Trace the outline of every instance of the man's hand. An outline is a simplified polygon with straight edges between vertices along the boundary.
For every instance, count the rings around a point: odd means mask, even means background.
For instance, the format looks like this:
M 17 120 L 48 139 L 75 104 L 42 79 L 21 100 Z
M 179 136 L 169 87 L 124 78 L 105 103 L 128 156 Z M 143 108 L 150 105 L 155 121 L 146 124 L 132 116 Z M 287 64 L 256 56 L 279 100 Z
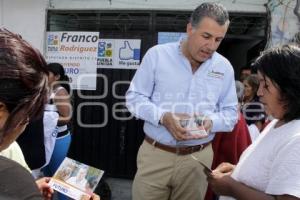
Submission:
M 43 196 L 45 200 L 51 200 L 52 198 L 53 193 L 54 193 L 53 189 L 49 186 L 50 177 L 43 177 L 45 178 L 41 178 L 37 180 L 36 179 L 36 183 L 38 187 L 38 188 Z
M 189 137 L 185 128 L 184 128 L 180 125 L 179 120 L 182 119 L 190 118 L 191 117 L 187 114 L 181 113 L 174 113 L 166 112 L 163 116 L 161 120 L 162 125 L 166 127 L 167 129 L 173 136 L 176 140 L 184 140 L 189 139 Z
M 207 117 L 204 118 L 203 126 L 208 134 L 209 134 L 210 130 L 211 131 L 213 124 L 212 120 Z
M 211 131 L 213 124 L 212 120 L 207 116 L 199 114 L 194 114 L 194 117 L 196 122 L 198 126 L 203 126 L 203 127 L 208 134 Z
M 185 113 L 172 113 L 168 112 L 164 114 L 161 120 L 161 124 L 165 126 L 170 133 L 172 134 L 175 139 L 179 141 L 182 140 L 199 139 L 207 137 L 207 135 L 190 134 L 189 130 L 188 129 L 183 127 L 180 122 L 182 120 L 186 121 L 186 120 L 191 118 L 191 116 Z M 207 119 L 206 119 L 204 124 L 204 127 L 207 127 L 207 130 L 211 128 L 212 124 L 211 120 Z

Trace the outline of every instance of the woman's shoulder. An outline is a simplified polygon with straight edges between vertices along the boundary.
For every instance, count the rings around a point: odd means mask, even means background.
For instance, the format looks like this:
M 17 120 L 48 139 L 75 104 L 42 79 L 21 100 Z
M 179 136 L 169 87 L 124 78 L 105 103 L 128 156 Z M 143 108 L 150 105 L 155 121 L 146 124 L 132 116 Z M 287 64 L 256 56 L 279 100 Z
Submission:
M 69 95 L 68 91 L 64 88 L 64 87 L 60 86 L 56 88 L 53 92 L 55 96 L 62 96 Z
M 287 126 L 283 126 L 284 130 L 287 131 L 292 132 L 294 136 L 296 136 L 300 138 L 300 119 L 296 119 L 294 120 L 290 121 L 292 122 L 287 123 Z
M 17 199 L 40 199 L 42 200 L 42 198 L 35 182 L 31 174 L 23 167 L 14 161 L 11 160 L 2 156 L 0 156 L 0 170 L 1 182 L 6 185 L 5 186 L 5 190 L 1 189 L 0 190 L 0 194 L 3 195 L 0 199 L 4 199 L 3 196 L 11 197 L 15 197 Z M 16 180 L 18 180 L 18 183 L 16 183 Z

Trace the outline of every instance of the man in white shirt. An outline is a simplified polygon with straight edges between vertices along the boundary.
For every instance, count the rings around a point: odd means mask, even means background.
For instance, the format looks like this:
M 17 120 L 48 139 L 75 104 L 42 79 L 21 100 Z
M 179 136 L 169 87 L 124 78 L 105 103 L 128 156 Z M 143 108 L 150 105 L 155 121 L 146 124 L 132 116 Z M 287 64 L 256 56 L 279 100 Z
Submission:
M 213 154 L 210 142 L 214 137 L 215 132 L 232 131 L 237 119 L 237 101 L 233 69 L 229 61 L 224 57 L 216 52 L 227 31 L 229 24 L 229 15 L 222 5 L 215 3 L 203 3 L 195 9 L 187 26 L 187 39 L 174 43 L 169 43 L 155 46 L 148 50 L 128 89 L 126 96 L 126 103 L 129 110 L 137 117 L 145 120 L 144 129 L 145 139 L 140 148 L 137 159 L 138 170 L 133 183 L 133 200 L 150 200 L 154 199 L 165 200 L 173 200 L 177 199 L 184 200 L 195 200 L 204 198 L 207 185 L 206 179 L 201 166 L 191 158 L 191 154 L 209 167 L 212 162 Z M 201 118 L 206 132 L 210 134 L 194 134 L 180 125 L 180 121 L 189 117 Z

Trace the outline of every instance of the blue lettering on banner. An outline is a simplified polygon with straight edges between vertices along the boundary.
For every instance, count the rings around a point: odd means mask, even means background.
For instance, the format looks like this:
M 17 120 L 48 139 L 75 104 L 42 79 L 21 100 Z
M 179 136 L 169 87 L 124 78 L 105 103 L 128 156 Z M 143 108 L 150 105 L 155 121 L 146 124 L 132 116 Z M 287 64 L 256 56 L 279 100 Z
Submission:
M 58 47 L 54 46 L 49 46 L 47 47 L 47 51 L 50 51 L 48 52 L 53 51 L 58 51 Z
M 65 73 L 68 74 L 79 74 L 79 71 L 81 71 L 77 68 L 65 68 Z
M 98 41 L 99 37 L 96 35 L 87 35 L 83 33 L 77 33 L 77 34 L 69 32 L 63 32 L 61 38 L 61 42 L 74 42 L 72 43 L 77 42 L 92 42 L 94 43 Z

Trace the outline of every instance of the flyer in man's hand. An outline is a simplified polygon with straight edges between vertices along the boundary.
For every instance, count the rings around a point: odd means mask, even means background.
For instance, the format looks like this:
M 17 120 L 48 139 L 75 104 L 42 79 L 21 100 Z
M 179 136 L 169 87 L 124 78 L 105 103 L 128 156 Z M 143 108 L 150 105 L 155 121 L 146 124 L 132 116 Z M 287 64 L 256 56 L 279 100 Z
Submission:
M 76 200 L 81 200 L 85 196 L 90 197 L 95 189 L 100 180 L 103 175 L 104 171 L 87 165 L 66 157 L 50 181 L 49 184 L 53 189 L 70 197 Z
M 193 117 L 181 119 L 179 121 L 180 125 L 184 128 L 192 135 L 196 135 L 206 137 L 208 136 L 208 134 L 203 125 L 205 118 L 205 116 L 195 116 Z

